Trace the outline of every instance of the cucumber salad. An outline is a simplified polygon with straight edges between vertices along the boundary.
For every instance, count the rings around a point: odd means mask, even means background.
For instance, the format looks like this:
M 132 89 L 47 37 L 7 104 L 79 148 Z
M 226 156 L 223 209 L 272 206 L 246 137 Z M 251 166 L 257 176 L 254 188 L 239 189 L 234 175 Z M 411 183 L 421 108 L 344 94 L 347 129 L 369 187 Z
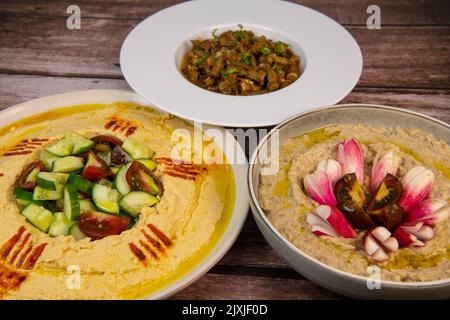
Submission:
M 95 240 L 120 233 L 132 227 L 137 220 L 143 208 L 154 206 L 160 201 L 163 190 L 161 182 L 153 173 L 157 165 L 153 158 L 154 152 L 146 145 L 133 138 L 123 140 L 111 135 L 97 135 L 89 139 L 73 132 L 66 132 L 63 138 L 40 151 L 38 159 L 27 165 L 18 177 L 13 194 L 21 209 L 21 214 L 35 227 L 53 237 L 70 235 L 78 240 L 88 237 Z

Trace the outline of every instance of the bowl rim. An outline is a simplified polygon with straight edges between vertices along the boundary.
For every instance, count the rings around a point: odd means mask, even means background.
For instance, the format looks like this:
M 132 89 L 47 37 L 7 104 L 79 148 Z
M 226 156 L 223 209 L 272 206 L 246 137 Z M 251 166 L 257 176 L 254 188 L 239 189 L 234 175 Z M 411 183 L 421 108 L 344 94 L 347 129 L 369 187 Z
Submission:
M 235 203 L 229 219 L 220 237 L 215 244 L 197 264 L 171 281 L 156 290 L 138 297 L 135 299 L 164 299 L 177 293 L 198 280 L 217 264 L 220 260 L 230 249 L 239 235 L 247 218 L 249 209 L 249 201 L 248 190 L 245 184 L 248 168 L 248 162 L 242 147 L 233 136 L 233 144 L 217 142 L 222 150 L 229 156 L 229 152 L 235 151 L 234 155 L 239 162 L 230 164 L 233 173 L 235 189 Z M 116 101 L 132 102 L 153 108 L 164 113 L 166 112 L 153 105 L 131 90 L 115 89 L 90 89 L 86 90 L 72 91 L 31 99 L 11 105 L 0 111 L 0 128 L 20 120 L 53 110 L 76 105 L 100 103 L 110 103 Z M 213 127 L 224 132 L 227 136 L 232 136 L 230 132 L 222 127 Z M 204 124 L 202 129 L 203 133 L 211 126 Z M 190 124 L 193 121 L 187 120 Z
M 362 107 L 389 110 L 412 115 L 431 121 L 450 129 L 450 125 L 442 121 L 427 115 L 422 114 L 418 112 L 407 110 L 401 108 L 383 105 L 358 103 L 347 103 L 321 107 L 297 114 L 287 119 L 273 128 L 259 143 L 257 147 L 252 154 L 249 160 L 249 167 L 247 181 L 247 186 L 249 190 L 250 200 L 253 214 L 259 216 L 269 231 L 292 251 L 296 254 L 316 264 L 330 272 L 337 274 L 342 277 L 346 277 L 354 281 L 367 283 L 368 278 L 340 270 L 340 269 L 330 266 L 307 254 L 295 246 L 276 229 L 268 219 L 264 211 L 259 204 L 258 196 L 255 193 L 254 189 L 253 176 L 255 169 L 256 159 L 262 146 L 271 139 L 273 132 L 287 126 L 292 122 L 304 116 L 319 112 L 338 109 L 342 107 Z M 450 278 L 437 280 L 418 282 L 403 282 L 387 280 L 381 280 L 381 286 L 412 288 L 424 288 L 439 287 L 450 284 Z

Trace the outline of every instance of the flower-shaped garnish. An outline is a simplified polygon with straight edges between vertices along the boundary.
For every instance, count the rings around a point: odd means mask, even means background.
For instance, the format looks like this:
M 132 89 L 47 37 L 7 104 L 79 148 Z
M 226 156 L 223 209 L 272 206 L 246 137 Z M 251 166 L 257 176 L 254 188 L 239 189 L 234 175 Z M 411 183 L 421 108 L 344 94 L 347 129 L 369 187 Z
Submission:
M 317 235 L 340 236 L 347 238 L 355 238 L 356 234 L 353 228 L 363 230 L 368 229 L 363 238 L 366 252 L 373 260 L 381 262 L 388 259 L 388 252 L 397 251 L 399 247 L 413 246 L 418 248 L 434 237 L 433 225 L 447 219 L 450 213 L 450 207 L 445 200 L 428 198 L 432 189 L 435 177 L 432 171 L 422 166 L 413 167 L 399 180 L 396 176 L 400 162 L 398 155 L 392 151 L 382 154 L 377 154 L 372 166 L 367 191 L 364 184 L 364 158 L 361 144 L 355 139 L 349 139 L 337 144 L 336 155 L 336 160 L 329 159 L 320 161 L 315 172 L 305 176 L 303 183 L 306 191 L 310 197 L 320 205 L 315 212 L 308 214 L 307 221 L 312 227 L 312 232 Z

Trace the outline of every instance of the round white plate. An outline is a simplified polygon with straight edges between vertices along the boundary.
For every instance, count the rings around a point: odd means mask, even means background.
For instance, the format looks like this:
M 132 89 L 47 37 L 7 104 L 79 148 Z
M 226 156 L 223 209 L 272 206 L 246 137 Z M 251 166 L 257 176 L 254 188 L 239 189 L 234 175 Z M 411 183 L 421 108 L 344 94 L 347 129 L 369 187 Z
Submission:
M 236 159 L 231 165 L 234 174 L 236 194 L 234 208 L 230 220 L 219 241 L 204 259 L 192 269 L 173 282 L 157 291 L 150 294 L 146 299 L 160 299 L 168 297 L 183 289 L 198 279 L 219 261 L 231 247 L 239 234 L 246 219 L 249 207 L 248 192 L 246 186 L 247 160 L 242 149 L 230 132 L 222 128 L 214 128 L 219 129 L 225 136 L 224 141 L 214 139 L 224 151 L 229 159 Z M 84 91 L 77 91 L 54 95 L 24 102 L 0 111 L 0 128 L 19 120 L 38 114 L 63 107 L 83 104 L 106 103 L 111 103 L 117 101 L 133 102 L 144 106 L 146 102 L 134 92 L 121 90 L 86 90 Z M 210 128 L 207 126 L 202 126 L 204 131 Z
M 160 108 L 181 117 L 211 124 L 235 127 L 253 127 L 274 125 L 297 113 L 306 111 L 312 108 L 337 103 L 352 90 L 359 78 L 362 70 L 362 57 L 360 49 L 353 37 L 339 24 L 325 15 L 304 6 L 278 0 L 196 0 L 169 7 L 143 20 L 126 38 L 121 49 L 120 60 L 122 71 L 130 86 L 148 101 Z M 210 92 L 191 83 L 183 77 L 178 68 L 184 53 L 190 48 L 190 40 L 200 37 L 210 38 L 213 29 L 217 28 L 219 34 L 225 30 L 236 29 L 238 24 L 242 24 L 245 29 L 252 30 L 258 35 L 265 35 L 270 39 L 284 41 L 301 57 L 302 74 L 298 80 L 283 89 L 266 94 L 250 96 L 233 96 Z

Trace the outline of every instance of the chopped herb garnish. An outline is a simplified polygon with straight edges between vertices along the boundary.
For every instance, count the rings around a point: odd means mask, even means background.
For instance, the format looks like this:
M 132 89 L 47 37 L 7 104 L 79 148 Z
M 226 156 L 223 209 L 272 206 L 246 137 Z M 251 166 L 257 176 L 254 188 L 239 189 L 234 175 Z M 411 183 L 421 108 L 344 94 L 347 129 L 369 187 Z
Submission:
M 225 71 L 222 71 L 222 75 L 226 78 L 231 74 L 232 74 L 238 71 L 237 69 L 232 67 L 228 67 Z
M 239 41 L 243 39 L 244 35 L 243 26 L 242 24 L 238 24 L 239 30 L 235 31 L 234 34 L 235 38 Z
M 286 49 L 286 44 L 280 41 L 276 43 L 276 45 L 274 50 L 277 55 L 280 55 L 284 53 Z
M 197 61 L 197 65 L 202 65 L 206 60 L 209 56 L 210 55 L 206 52 L 205 51 L 202 55 L 202 56 L 198 62 Z
M 270 49 L 266 46 L 265 46 L 260 50 L 263 55 L 266 56 L 270 54 L 271 53 Z
M 218 28 L 214 28 L 212 32 L 212 35 L 214 39 L 218 39 L 219 38 L 217 34 Z
M 243 53 L 241 57 L 241 59 L 245 64 L 249 64 L 250 62 L 250 53 L 247 51 Z

